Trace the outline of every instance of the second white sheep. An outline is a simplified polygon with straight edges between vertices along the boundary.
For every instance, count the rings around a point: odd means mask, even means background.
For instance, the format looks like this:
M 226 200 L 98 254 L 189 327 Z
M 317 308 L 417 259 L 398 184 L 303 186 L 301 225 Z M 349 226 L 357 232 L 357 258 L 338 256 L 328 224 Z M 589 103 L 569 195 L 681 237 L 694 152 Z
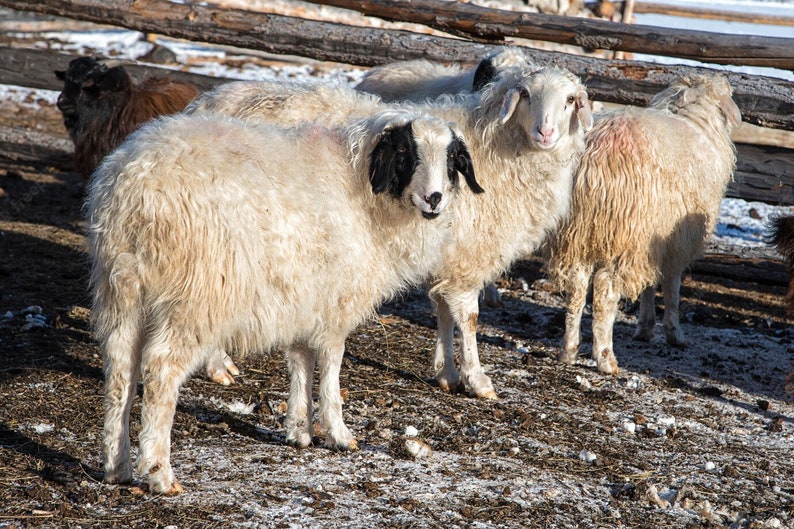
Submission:
M 724 77 L 699 75 L 680 79 L 653 98 L 647 109 L 630 108 L 604 113 L 586 137 L 587 145 L 575 182 L 570 215 L 554 240 L 549 270 L 567 293 L 566 329 L 560 360 L 572 364 L 577 356 L 581 338 L 580 325 L 589 283 L 593 282 L 593 356 L 601 373 L 616 373 L 619 367 L 613 351 L 612 333 L 619 299 L 640 297 L 640 310 L 635 337 L 645 340 L 651 339 L 655 323 L 655 285 L 661 283 L 665 306 L 663 325 L 667 343 L 676 346 L 686 345 L 679 321 L 679 292 L 682 272 L 701 251 L 706 238 L 713 230 L 719 206 L 735 168 L 735 149 L 730 137 L 731 129 L 741 122 L 740 112 L 733 100 L 731 86 Z
M 216 115 L 184 115 L 158 120 L 143 127 L 106 158 L 91 181 L 87 206 L 92 274 L 94 328 L 105 362 L 105 413 L 103 451 L 105 480 L 112 483 L 131 480 L 129 422 L 139 378 L 144 383 L 138 470 L 148 481 L 151 493 L 176 494 L 183 491 L 170 465 L 170 434 L 180 385 L 221 351 L 248 352 L 284 348 L 291 380 L 286 421 L 286 442 L 305 448 L 312 440 L 312 380 L 315 363 L 319 366 L 319 417 L 328 445 L 341 449 L 357 449 L 357 442 L 343 421 L 339 377 L 347 333 L 373 313 L 377 305 L 407 286 L 418 284 L 440 264 L 442 248 L 454 222 L 447 206 L 455 200 L 459 171 L 473 188 L 478 189 L 465 143 L 452 126 L 442 120 L 388 110 L 338 129 L 309 126 L 287 130 Z

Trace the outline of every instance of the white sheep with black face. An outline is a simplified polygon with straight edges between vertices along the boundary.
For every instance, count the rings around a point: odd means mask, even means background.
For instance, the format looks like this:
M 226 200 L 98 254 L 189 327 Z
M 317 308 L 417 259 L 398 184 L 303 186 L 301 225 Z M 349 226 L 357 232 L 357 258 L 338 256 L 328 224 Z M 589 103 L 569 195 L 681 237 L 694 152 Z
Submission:
M 312 376 L 315 363 L 319 369 L 319 417 L 328 445 L 341 449 L 357 449 L 357 442 L 342 420 L 339 376 L 346 336 L 384 301 L 405 287 L 420 283 L 441 264 L 441 251 L 453 228 L 448 206 L 456 200 L 459 172 L 473 189 L 479 191 L 464 140 L 454 127 L 440 119 L 398 111 L 385 111 L 342 127 L 326 128 L 314 124 L 288 129 L 216 115 L 183 115 L 157 120 L 143 127 L 106 158 L 91 179 L 87 204 L 92 275 L 94 329 L 105 361 L 105 414 L 103 448 L 105 480 L 112 483 L 131 480 L 129 420 L 139 378 L 144 383 L 138 468 L 153 493 L 176 494 L 182 490 L 170 466 L 170 433 L 180 387 L 190 375 L 224 351 L 240 354 L 284 348 L 291 382 L 285 431 L 287 442 L 303 448 L 312 442 Z
M 254 121 L 333 123 L 350 116 L 368 115 L 385 108 L 399 108 L 410 111 L 427 113 L 458 124 L 470 148 L 475 171 L 486 192 L 480 196 L 462 192 L 451 208 L 456 221 L 449 243 L 443 246 L 443 263 L 427 278 L 438 309 L 439 334 L 433 366 L 441 388 L 453 390 L 462 382 L 467 391 L 479 397 L 496 398 L 496 391 L 480 365 L 476 339 L 479 291 L 486 283 L 491 282 L 517 259 L 530 255 L 553 233 L 568 212 L 573 175 L 584 147 L 584 131 L 592 126 L 592 115 L 586 89 L 578 78 L 566 70 L 554 67 L 504 68 L 479 92 L 418 103 L 387 104 L 370 94 L 363 94 L 346 87 L 323 84 L 263 82 L 230 83 L 200 97 L 187 111 L 199 113 L 223 113 Z M 456 368 L 453 333 L 456 324 L 461 330 L 460 371 Z
M 422 59 L 396 62 L 377 67 L 368 71 L 356 86 L 356 90 L 378 96 L 387 102 L 418 102 L 450 95 L 482 91 L 489 84 L 498 78 L 501 72 L 517 67 L 527 70 L 539 67 L 521 49 L 514 47 L 503 47 L 490 52 L 481 59 L 475 68 L 465 69 L 457 64 L 446 65 Z M 500 293 L 492 281 L 485 285 L 480 300 L 488 306 L 495 307 L 503 307 Z

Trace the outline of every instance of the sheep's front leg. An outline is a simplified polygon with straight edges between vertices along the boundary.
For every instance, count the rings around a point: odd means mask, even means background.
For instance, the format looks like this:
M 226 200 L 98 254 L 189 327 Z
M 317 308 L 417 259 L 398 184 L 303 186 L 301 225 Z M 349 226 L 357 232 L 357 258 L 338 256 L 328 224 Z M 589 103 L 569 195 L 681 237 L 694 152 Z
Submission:
M 312 436 L 312 386 L 315 357 L 314 352 L 305 347 L 291 347 L 286 353 L 287 365 L 290 378 L 290 392 L 288 400 L 287 414 L 285 419 L 286 435 L 287 444 L 301 448 L 306 448 L 311 444 Z
M 319 379 L 319 417 L 321 426 L 326 430 L 326 446 L 344 450 L 358 450 L 358 443 L 344 422 L 342 414 L 342 401 L 339 380 L 340 372 L 344 351 L 344 343 L 338 345 L 325 347 L 319 353 L 318 357 Z
M 678 271 L 674 273 L 665 274 L 662 280 L 662 289 L 665 306 L 663 321 L 663 326 L 667 343 L 676 347 L 685 347 L 687 344 L 682 330 L 680 326 L 679 315 L 681 275 Z
M 147 346 L 144 350 L 142 360 L 143 384 L 144 388 L 143 395 L 141 418 L 142 427 L 139 435 L 140 451 L 138 466 L 139 472 L 148 478 L 150 492 L 168 495 L 175 495 L 182 492 L 183 488 L 175 478 L 170 462 L 170 436 L 178 398 L 179 389 L 191 373 L 184 367 L 190 364 L 190 354 L 176 356 L 175 349 L 166 342 L 157 340 Z M 168 331 L 158 331 L 154 336 L 165 336 Z
M 453 299 L 447 298 L 447 303 L 451 313 L 460 330 L 461 338 L 460 373 L 464 385 L 469 392 L 479 398 L 494 399 L 498 398 L 490 379 L 484 372 L 480 363 L 477 346 L 478 302 L 478 289 L 458 294 Z
M 581 341 L 581 323 L 582 315 L 586 302 L 587 292 L 590 279 L 590 274 L 580 267 L 572 276 L 572 280 L 568 281 L 565 288 L 567 292 L 566 301 L 565 329 L 562 349 L 558 357 L 559 362 L 570 364 L 574 364 L 577 358 Z
M 135 396 L 140 373 L 140 357 L 138 328 L 134 317 L 128 317 L 127 321 L 112 331 L 102 344 L 105 367 L 103 452 L 104 480 L 109 483 L 126 483 L 132 479 L 132 467 L 130 459 L 130 438 L 129 434 L 130 412 Z
M 651 286 L 644 289 L 641 293 L 639 299 L 639 312 L 637 326 L 634 334 L 634 338 L 639 340 L 648 341 L 652 340 L 655 323 L 655 286 Z
M 602 269 L 596 272 L 593 282 L 593 356 L 596 362 L 598 370 L 603 373 L 614 374 L 618 372 L 618 364 L 613 351 L 613 327 L 618 308 L 619 294 L 615 289 L 613 274 L 606 270 Z
M 233 377 L 239 375 L 240 371 L 226 352 L 220 348 L 211 353 L 208 359 L 206 367 L 207 377 L 214 382 L 223 385 L 229 385 L 235 382 Z
M 456 392 L 460 383 L 460 376 L 455 365 L 454 348 L 454 335 L 455 323 L 448 304 L 440 294 L 431 291 L 430 297 L 436 306 L 437 318 L 437 341 L 433 365 L 434 375 L 441 389 L 450 392 Z

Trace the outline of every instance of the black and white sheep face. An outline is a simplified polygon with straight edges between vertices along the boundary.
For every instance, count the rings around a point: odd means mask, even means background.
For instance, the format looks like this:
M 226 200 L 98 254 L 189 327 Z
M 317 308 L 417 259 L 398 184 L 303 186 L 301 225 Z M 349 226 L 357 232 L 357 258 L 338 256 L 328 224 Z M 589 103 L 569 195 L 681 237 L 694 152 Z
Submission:
M 483 191 L 476 181 L 470 155 L 464 142 L 447 124 L 435 119 L 418 119 L 401 125 L 390 127 L 381 134 L 370 158 L 370 180 L 374 193 L 389 192 L 393 197 L 413 204 L 426 219 L 436 218 L 447 206 L 458 185 L 458 172 L 462 174 L 474 192 L 479 193 Z
M 518 120 L 525 132 L 532 147 L 539 150 L 553 151 L 564 143 L 563 138 L 576 135 L 580 128 L 585 131 L 592 127 L 593 120 L 586 90 L 573 75 L 560 75 L 558 69 L 544 68 L 524 78 L 508 91 L 504 99 L 500 116 L 503 124 L 512 118 Z

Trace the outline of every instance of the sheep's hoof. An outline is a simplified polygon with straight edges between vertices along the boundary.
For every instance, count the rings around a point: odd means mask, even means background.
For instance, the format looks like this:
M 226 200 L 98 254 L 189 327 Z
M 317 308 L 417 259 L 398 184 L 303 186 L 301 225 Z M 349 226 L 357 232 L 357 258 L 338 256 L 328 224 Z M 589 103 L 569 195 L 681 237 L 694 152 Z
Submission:
M 106 462 L 103 467 L 104 471 L 103 479 L 105 483 L 112 484 L 126 484 L 131 482 L 133 474 L 131 462 L 128 457 L 123 460 L 114 465 L 109 462 Z
M 289 446 L 300 449 L 304 449 L 311 445 L 311 436 L 307 434 L 302 434 L 295 436 L 288 435 L 285 442 Z
M 687 345 L 686 339 L 684 338 L 683 333 L 679 332 L 672 331 L 667 333 L 666 334 L 666 342 L 671 346 L 679 348 L 685 348 Z
M 606 374 L 614 375 L 618 373 L 619 369 L 617 361 L 611 349 L 605 349 L 594 355 L 599 372 Z
M 498 398 L 490 378 L 481 372 L 473 376 L 464 376 L 465 384 L 468 389 L 469 387 L 469 393 L 475 397 L 482 399 L 497 400 Z
M 326 446 L 333 449 L 341 451 L 359 451 L 359 446 L 358 441 L 354 438 L 353 438 L 346 442 L 337 442 L 330 439 L 326 440 Z
M 562 350 L 558 356 L 558 361 L 562 363 L 569 364 L 571 365 L 575 363 L 578 355 L 578 351 L 572 351 Z
M 208 376 L 211 381 L 221 385 L 228 386 L 234 383 L 234 379 L 232 375 L 225 371 L 223 372 L 208 373 Z
M 209 379 L 214 382 L 226 386 L 230 385 L 234 383 L 234 377 L 241 373 L 230 357 L 224 351 L 217 351 L 207 364 L 206 372 Z
M 176 496 L 184 492 L 183 488 L 179 482 L 175 480 L 171 486 L 168 490 L 163 492 L 163 495 L 168 496 Z
M 458 376 L 448 376 L 439 375 L 437 378 L 437 382 L 439 386 L 442 390 L 453 394 L 462 392 L 464 389 L 462 382 Z
M 492 400 L 498 400 L 498 396 L 494 389 L 489 389 L 491 390 L 484 390 L 486 391 L 476 393 L 476 397 L 481 399 Z
M 635 332 L 633 336 L 634 340 L 650 342 L 653 336 L 653 327 L 649 328 L 643 327 L 638 327 Z

